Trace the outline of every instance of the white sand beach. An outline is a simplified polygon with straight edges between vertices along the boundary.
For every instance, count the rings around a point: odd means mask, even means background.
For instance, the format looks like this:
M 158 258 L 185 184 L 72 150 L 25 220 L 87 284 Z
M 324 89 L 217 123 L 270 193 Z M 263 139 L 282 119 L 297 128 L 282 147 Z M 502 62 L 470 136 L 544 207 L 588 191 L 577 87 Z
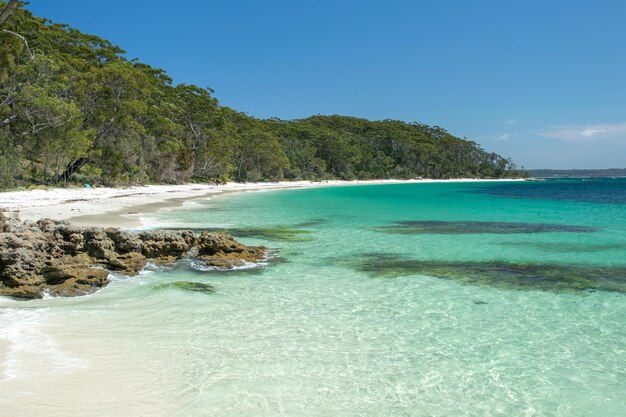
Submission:
M 523 181 L 512 179 L 476 179 L 464 178 L 443 180 L 427 179 L 398 180 L 326 181 L 295 181 L 244 183 L 229 183 L 222 185 L 194 184 L 170 185 L 153 185 L 116 188 L 54 188 L 4 192 L 0 192 L 0 209 L 4 210 L 5 214 L 25 220 L 37 220 L 41 218 L 50 218 L 58 220 L 69 220 L 76 224 L 101 226 L 138 227 L 142 225 L 140 216 L 169 208 L 180 207 L 187 201 L 206 199 L 219 194 L 236 192 L 335 186 L 344 186 L 411 183 L 464 182 Z

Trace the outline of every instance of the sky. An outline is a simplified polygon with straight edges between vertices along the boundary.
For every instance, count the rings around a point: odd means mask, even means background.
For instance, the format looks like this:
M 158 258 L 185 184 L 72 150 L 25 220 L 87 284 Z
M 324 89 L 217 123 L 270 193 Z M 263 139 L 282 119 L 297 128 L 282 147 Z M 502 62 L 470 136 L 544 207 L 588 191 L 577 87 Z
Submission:
M 488 150 L 508 156 L 525 169 L 542 168 L 565 169 L 626 168 L 626 1 L 620 0 L 492 0 L 377 0 L 264 0 L 186 0 L 182 1 L 146 0 L 31 0 L 28 7 L 33 13 L 107 39 L 127 50 L 127 56 L 166 70 L 176 82 L 211 87 L 222 104 L 261 118 L 295 119 L 317 114 L 338 114 L 375 119 L 396 119 L 441 126 L 454 135 L 474 140 Z

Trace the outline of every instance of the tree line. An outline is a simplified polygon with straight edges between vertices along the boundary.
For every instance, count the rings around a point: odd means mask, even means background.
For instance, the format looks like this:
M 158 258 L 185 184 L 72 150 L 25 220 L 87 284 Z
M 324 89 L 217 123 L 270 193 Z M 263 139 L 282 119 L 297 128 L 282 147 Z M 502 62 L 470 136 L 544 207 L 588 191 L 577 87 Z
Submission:
M 127 57 L 121 48 L 100 37 L 83 33 L 69 26 L 34 16 L 18 1 L 0 2 L 0 187 L 5 188 L 21 184 L 93 181 L 103 184 L 172 183 L 187 181 L 266 181 L 286 179 L 329 179 L 412 178 L 418 176 L 437 178 L 466 177 L 502 177 L 519 175 L 511 160 L 485 151 L 477 143 L 455 137 L 439 127 L 393 120 L 374 121 L 344 116 L 315 116 L 300 120 L 258 119 L 219 104 L 210 88 L 174 83 L 165 71 Z

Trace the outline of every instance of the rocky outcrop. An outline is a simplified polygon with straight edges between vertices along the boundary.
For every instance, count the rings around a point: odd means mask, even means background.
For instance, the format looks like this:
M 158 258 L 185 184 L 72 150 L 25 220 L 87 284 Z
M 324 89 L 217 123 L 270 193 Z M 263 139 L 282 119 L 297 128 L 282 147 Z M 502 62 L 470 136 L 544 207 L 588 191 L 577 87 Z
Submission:
M 264 247 L 250 247 L 242 244 L 234 239 L 230 235 L 223 233 L 213 233 L 205 231 L 197 238 L 193 253 L 195 257 L 201 260 L 208 265 L 218 268 L 227 269 L 245 265 L 245 263 L 260 259 L 265 256 L 266 250 Z
M 166 264 L 185 257 L 193 257 L 217 269 L 228 269 L 265 258 L 267 252 L 264 247 L 250 247 L 242 244 L 227 234 L 204 232 L 197 236 L 193 231 L 160 230 L 137 232 L 115 228 L 79 227 L 63 222 L 44 219 L 35 222 L 20 222 L 13 220 L 3 220 L 0 229 L 0 295 L 22 298 L 39 298 L 47 292 L 53 295 L 72 296 L 90 293 L 109 284 L 109 270 L 125 275 L 134 275 L 143 269 L 150 258 L 158 264 Z

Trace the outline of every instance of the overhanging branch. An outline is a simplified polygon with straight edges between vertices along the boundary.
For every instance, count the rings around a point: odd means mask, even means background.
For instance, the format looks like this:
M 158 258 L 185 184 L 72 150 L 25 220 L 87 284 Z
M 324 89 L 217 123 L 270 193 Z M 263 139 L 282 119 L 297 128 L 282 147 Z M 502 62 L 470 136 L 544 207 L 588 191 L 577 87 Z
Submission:
M 29 47 L 28 43 L 25 37 L 15 32 L 5 29 L 0 29 L 1 32 L 7 33 L 17 37 L 23 42 L 29 55 L 31 59 L 35 58 L 34 54 Z

